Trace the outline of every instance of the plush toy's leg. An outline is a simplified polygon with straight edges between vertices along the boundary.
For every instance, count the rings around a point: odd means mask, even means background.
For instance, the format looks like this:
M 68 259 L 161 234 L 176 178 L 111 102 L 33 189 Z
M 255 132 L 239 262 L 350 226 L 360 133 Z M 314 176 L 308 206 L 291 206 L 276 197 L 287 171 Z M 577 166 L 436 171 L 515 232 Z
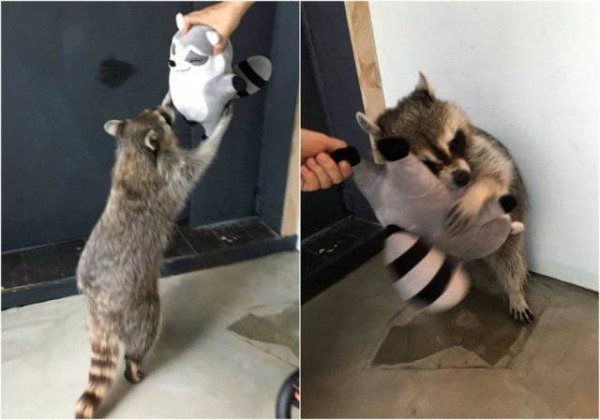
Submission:
M 523 287 L 527 277 L 527 267 L 524 255 L 524 242 L 523 235 L 510 235 L 500 249 L 495 253 L 485 259 L 497 276 L 501 284 L 508 295 L 509 299 L 509 308 L 511 316 L 514 320 L 523 324 L 528 324 L 534 321 L 534 316 L 529 307 L 525 299 Z

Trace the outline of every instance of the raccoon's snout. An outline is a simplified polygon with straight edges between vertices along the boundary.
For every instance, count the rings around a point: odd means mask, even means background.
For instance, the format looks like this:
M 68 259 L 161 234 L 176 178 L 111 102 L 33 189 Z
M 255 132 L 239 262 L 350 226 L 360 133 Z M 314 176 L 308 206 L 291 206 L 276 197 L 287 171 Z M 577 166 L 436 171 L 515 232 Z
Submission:
M 462 187 L 466 185 L 470 182 L 471 178 L 471 176 L 469 172 L 465 170 L 457 170 L 452 173 L 452 176 L 455 184 L 460 187 Z
M 170 67 L 172 67 L 172 68 L 176 66 L 176 62 L 173 60 L 169 60 L 168 62 Z

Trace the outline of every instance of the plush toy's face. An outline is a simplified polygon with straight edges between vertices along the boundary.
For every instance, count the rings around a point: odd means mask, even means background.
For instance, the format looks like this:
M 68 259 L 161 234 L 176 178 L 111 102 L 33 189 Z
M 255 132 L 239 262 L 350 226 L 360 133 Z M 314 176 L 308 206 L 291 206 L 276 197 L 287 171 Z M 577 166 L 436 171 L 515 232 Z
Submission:
M 471 180 L 471 168 L 466 159 L 469 148 L 472 128 L 464 112 L 452 103 L 442 101 L 436 98 L 430 85 L 425 77 L 422 75 L 413 93 L 400 101 L 395 108 L 387 111 L 379 117 L 375 124 L 368 121 L 360 125 L 376 138 L 401 138 L 410 145 L 410 151 L 435 175 L 449 188 L 453 190 L 468 186 Z
M 211 67 L 205 65 L 214 58 L 212 52 L 213 44 L 218 42 L 219 36 L 215 31 L 205 26 L 195 26 L 184 36 L 182 32 L 178 31 L 173 38 L 170 48 L 170 54 L 169 65 L 172 71 L 183 72 L 194 70 L 202 72 L 204 68 Z

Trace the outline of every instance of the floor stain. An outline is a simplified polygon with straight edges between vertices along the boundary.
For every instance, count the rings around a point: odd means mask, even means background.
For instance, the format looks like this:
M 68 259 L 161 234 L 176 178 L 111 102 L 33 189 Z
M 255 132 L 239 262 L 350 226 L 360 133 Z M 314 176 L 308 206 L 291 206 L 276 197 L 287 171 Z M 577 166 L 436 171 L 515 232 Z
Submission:
M 228 330 L 248 339 L 254 341 L 285 346 L 291 350 L 295 356 L 299 356 L 299 350 L 298 325 L 299 315 L 298 302 L 295 302 L 281 312 L 268 315 L 257 315 L 250 313 L 229 326 Z
M 407 325 L 392 327 L 378 350 L 372 362 L 372 366 L 406 365 L 452 348 L 459 347 L 474 353 L 490 367 L 494 367 L 505 356 L 513 357 L 511 347 L 518 342 L 522 344 L 535 326 L 522 327 L 512 321 L 508 315 L 508 304 L 505 296 L 501 294 L 491 294 L 473 287 L 463 302 L 448 312 L 436 315 L 423 314 Z M 449 368 L 472 367 L 464 351 L 458 356 L 454 355 L 443 363 L 438 363 L 435 368 Z M 461 358 L 466 360 L 456 360 Z

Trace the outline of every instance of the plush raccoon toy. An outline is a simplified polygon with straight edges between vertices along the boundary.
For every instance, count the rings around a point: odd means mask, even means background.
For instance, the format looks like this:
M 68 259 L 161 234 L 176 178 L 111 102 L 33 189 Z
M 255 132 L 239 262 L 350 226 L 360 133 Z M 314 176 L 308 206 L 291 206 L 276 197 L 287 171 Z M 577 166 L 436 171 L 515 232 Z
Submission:
M 523 229 L 518 222 L 512 222 L 508 213 L 517 205 L 513 196 L 504 196 L 498 201 L 490 201 L 483 209 L 473 226 L 458 235 L 448 235 L 443 225 L 444 216 L 459 196 L 447 189 L 409 150 L 409 145 L 401 139 L 392 138 L 377 140 L 377 148 L 385 160 L 385 166 L 364 161 L 355 171 L 354 180 L 373 208 L 379 221 L 386 227 L 386 238 L 384 250 L 384 260 L 393 279 L 393 284 L 402 301 L 412 300 L 425 306 L 425 311 L 432 313 L 444 311 L 456 305 L 465 297 L 470 287 L 469 277 L 461 266 L 461 262 L 481 258 L 494 252 L 500 247 L 511 233 L 518 233 Z M 362 160 L 354 147 L 337 150 L 330 155 L 336 161 L 346 160 L 355 167 Z
M 211 26 L 195 25 L 184 35 L 182 30 L 183 26 L 183 15 L 177 14 L 176 21 L 179 31 L 173 36 L 170 51 L 170 60 L 169 91 L 162 104 L 171 102 L 180 113 L 190 122 L 200 123 L 204 128 L 206 136 L 210 136 L 218 121 L 224 107 L 232 98 L 250 96 L 267 83 L 271 75 L 271 63 L 268 58 L 261 56 L 253 56 L 242 61 L 232 68 L 233 48 L 229 41 L 221 54 L 213 55 L 213 46 L 219 42 L 220 36 Z

